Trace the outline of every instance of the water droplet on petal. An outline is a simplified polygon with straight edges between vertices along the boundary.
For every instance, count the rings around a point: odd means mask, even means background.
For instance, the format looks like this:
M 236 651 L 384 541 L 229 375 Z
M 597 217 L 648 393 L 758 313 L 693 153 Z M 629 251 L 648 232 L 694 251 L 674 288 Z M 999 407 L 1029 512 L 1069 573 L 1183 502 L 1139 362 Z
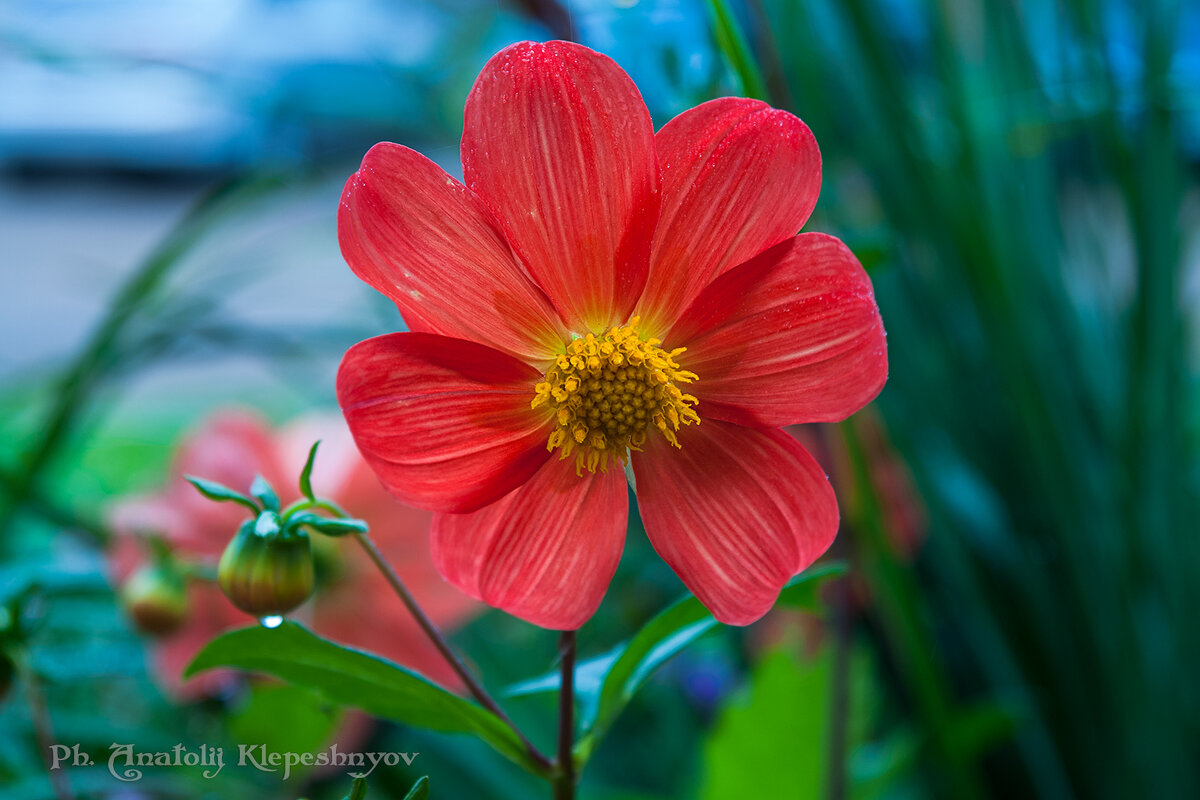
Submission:
M 276 615 L 267 616 L 260 619 L 260 624 L 264 627 L 270 629 L 276 628 L 280 626 L 284 619 L 282 616 Z

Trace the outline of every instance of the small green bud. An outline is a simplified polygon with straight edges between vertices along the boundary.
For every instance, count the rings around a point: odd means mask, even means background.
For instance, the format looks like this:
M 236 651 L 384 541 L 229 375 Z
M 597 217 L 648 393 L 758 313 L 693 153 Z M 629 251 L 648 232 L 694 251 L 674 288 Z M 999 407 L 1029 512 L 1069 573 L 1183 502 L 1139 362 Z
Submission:
M 285 615 L 307 600 L 314 588 L 314 567 L 309 537 L 298 529 L 281 530 L 278 516 L 268 509 L 256 520 L 245 522 L 225 550 L 218 566 L 218 583 L 225 594 L 236 607 L 257 617 Z
M 120 596 L 122 606 L 137 628 L 147 634 L 161 636 L 169 634 L 179 629 L 187 618 L 188 606 L 185 578 L 178 570 L 172 568 L 169 563 L 156 563 L 143 566 L 121 587 Z

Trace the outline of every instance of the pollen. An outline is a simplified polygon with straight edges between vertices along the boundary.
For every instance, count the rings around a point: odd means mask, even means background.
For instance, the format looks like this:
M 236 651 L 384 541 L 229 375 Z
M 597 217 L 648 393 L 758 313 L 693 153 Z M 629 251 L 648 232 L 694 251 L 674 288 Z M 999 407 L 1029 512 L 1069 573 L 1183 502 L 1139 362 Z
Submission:
M 547 450 L 561 450 L 560 458 L 576 457 L 576 472 L 606 470 L 611 463 L 625 461 L 630 451 L 640 451 L 649 435 L 660 434 L 676 447 L 680 447 L 676 433 L 683 426 L 701 422 L 695 410 L 698 399 L 679 387 L 696 381 L 699 376 L 681 367 L 677 360 L 687 349 L 682 347 L 667 351 L 657 338 L 641 339 L 635 328 L 639 319 L 635 317 L 625 326 L 615 326 L 601 335 L 590 333 L 572 340 L 549 367 L 543 380 L 535 386 L 531 408 L 548 408 L 554 426 L 548 438 Z

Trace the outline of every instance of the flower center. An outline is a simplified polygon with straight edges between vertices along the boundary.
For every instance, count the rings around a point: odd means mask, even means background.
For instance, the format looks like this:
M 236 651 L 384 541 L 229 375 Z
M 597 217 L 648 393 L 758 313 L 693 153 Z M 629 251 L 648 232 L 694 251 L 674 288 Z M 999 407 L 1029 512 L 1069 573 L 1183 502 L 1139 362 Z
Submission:
M 686 348 L 664 351 L 658 338 L 641 339 L 634 328 L 639 319 L 635 316 L 627 326 L 615 326 L 600 336 L 590 333 L 571 341 L 546 372 L 545 379 L 536 385 L 532 408 L 546 405 L 553 411 L 555 427 L 548 437 L 547 450 L 560 449 L 563 460 L 575 453 L 577 472 L 607 469 L 610 459 L 623 462 L 629 450 L 640 451 L 650 428 L 657 429 L 674 447 L 680 447 L 675 432 L 683 425 L 699 423 L 700 419 L 694 408 L 699 400 L 676 386 L 698 380 L 697 374 L 683 369 L 675 360 Z

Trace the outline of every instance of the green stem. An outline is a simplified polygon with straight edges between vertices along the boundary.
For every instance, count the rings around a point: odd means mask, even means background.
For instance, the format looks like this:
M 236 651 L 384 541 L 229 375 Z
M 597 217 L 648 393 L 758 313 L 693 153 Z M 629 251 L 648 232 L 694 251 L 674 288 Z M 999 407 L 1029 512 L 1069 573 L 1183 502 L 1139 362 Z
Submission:
M 920 615 L 920 592 L 911 573 L 899 566 L 891 555 L 885 522 L 869 474 L 863 447 L 853 426 L 847 422 L 839 426 L 845 442 L 859 501 L 849 521 L 863 538 L 864 567 L 874 590 L 879 593 L 879 607 L 888 642 L 908 685 L 914 705 L 930 736 L 939 761 L 945 765 L 945 774 L 950 796 L 957 798 L 982 798 L 986 796 L 969 756 L 964 756 L 953 740 L 954 702 L 948 691 L 949 679 L 935 655 L 935 644 Z
M 576 631 L 563 631 L 560 640 L 561 678 L 559 698 L 559 732 L 557 761 L 558 773 L 554 783 L 554 800 L 574 800 L 575 794 L 576 778 L 573 754 L 574 720 L 574 674 L 576 658 Z
M 741 85 L 743 95 L 765 101 L 768 96 L 766 84 L 758 65 L 743 34 L 726 0 L 708 0 L 708 6 L 713 24 L 713 30 L 717 45 Z
M 833 638 L 833 670 L 831 679 L 830 700 L 831 707 L 827 786 L 826 800 L 844 800 L 847 796 L 847 757 L 850 702 L 850 650 L 852 630 L 851 586 L 849 578 L 842 578 L 833 582 L 829 589 L 830 618 L 829 623 Z
M 482 685 L 454 652 L 445 638 L 419 605 L 398 575 L 371 539 L 365 533 L 355 533 L 355 537 L 430 640 L 478 702 L 502 721 L 511 729 L 525 748 L 529 756 L 545 777 L 550 778 L 556 773 L 555 765 L 543 754 L 533 744 L 490 696 Z
M 296 501 L 285 508 L 281 513 L 280 524 L 285 527 L 290 518 L 296 513 L 306 510 L 315 509 L 324 510 L 338 518 L 351 520 L 352 516 L 332 500 L 325 498 L 316 498 L 314 499 L 303 499 Z
M 27 652 L 22 650 L 13 654 L 13 662 L 30 710 L 31 718 L 40 753 L 53 789 L 59 800 L 74 800 L 74 796 L 64 770 L 54 767 L 50 756 L 55 740 L 50 714 L 41 687 L 40 680 L 29 661 Z

